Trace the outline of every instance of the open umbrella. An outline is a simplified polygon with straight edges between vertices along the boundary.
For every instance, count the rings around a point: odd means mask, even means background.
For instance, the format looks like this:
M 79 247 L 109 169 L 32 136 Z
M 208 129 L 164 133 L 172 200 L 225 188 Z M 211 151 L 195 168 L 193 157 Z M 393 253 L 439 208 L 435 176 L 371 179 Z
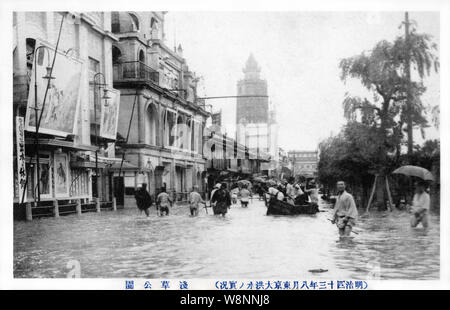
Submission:
M 255 182 L 263 183 L 266 182 L 266 179 L 262 177 L 256 177 L 252 180 Z
M 239 180 L 238 183 L 239 185 L 244 186 L 251 187 L 252 185 L 252 183 L 250 181 L 246 180 Z
M 399 168 L 398 168 L 391 173 L 396 174 L 401 174 L 409 176 L 414 176 L 422 179 L 426 181 L 434 181 L 435 179 L 432 173 L 426 169 L 418 166 L 407 165 Z
M 278 183 L 274 180 L 271 179 L 269 180 L 265 183 L 269 186 L 276 186 L 277 184 Z

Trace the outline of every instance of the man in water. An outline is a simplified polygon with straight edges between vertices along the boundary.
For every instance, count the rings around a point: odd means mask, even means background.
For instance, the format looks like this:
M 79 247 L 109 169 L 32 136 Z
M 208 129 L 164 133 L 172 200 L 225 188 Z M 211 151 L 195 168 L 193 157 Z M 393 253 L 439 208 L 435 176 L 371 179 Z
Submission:
M 214 205 L 213 206 L 213 211 L 215 215 L 219 215 L 221 214 L 224 218 L 226 214 L 231 205 L 231 196 L 228 190 L 227 191 L 227 187 L 226 183 L 222 183 L 220 189 L 214 192 L 211 201 Z
M 161 188 L 161 192 L 157 197 L 156 201 L 157 207 L 159 210 L 160 217 L 161 215 L 162 217 L 164 212 L 166 214 L 164 215 L 169 215 L 169 206 L 171 207 L 173 203 L 173 202 L 169 195 L 167 194 L 166 189 L 167 188 L 163 187 Z
M 205 203 L 201 196 L 198 192 L 198 186 L 194 186 L 189 196 L 190 208 L 190 209 L 191 216 L 196 216 L 198 215 L 199 205 L 201 203 Z
M 413 200 L 412 206 L 410 209 L 412 213 L 411 224 L 412 227 L 416 227 L 420 222 L 424 228 L 428 228 L 429 220 L 428 214 L 430 207 L 430 197 L 426 190 L 428 184 L 424 181 L 420 181 L 415 184 L 416 185 L 415 194 Z
M 244 184 L 241 190 L 240 191 L 240 197 L 241 207 L 248 207 L 249 200 L 251 196 L 251 192 L 247 189 L 247 185 Z
M 211 191 L 210 196 L 210 206 L 213 207 L 214 203 L 212 201 L 212 197 L 213 197 L 215 192 L 220 189 L 221 185 L 220 183 L 217 183 L 213 188 Z
M 140 189 L 137 190 L 135 194 L 136 203 L 138 208 L 141 212 L 140 211 L 141 215 L 143 210 L 148 218 L 149 215 L 149 209 L 152 204 L 152 199 L 150 195 L 146 189 L 147 184 L 143 183 Z
M 339 234 L 342 238 L 344 236 L 347 237 L 351 235 L 352 228 L 355 224 L 358 213 L 354 199 L 352 195 L 345 190 L 346 186 L 344 181 L 337 181 L 337 186 L 338 194 L 333 213 L 334 211 L 332 223 L 336 223 L 339 230 Z

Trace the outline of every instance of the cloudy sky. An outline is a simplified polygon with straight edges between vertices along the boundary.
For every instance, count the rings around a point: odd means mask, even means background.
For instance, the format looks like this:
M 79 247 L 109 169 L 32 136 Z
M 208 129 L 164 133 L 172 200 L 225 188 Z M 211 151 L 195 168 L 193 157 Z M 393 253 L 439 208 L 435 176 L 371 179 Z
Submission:
M 321 140 L 338 131 L 345 121 L 343 117 L 342 101 L 346 92 L 362 96 L 368 96 L 357 81 L 344 84 L 339 78 L 338 62 L 343 58 L 353 56 L 370 49 L 379 41 L 384 39 L 391 40 L 405 31 L 398 28 L 404 17 L 404 12 L 380 13 L 346 12 L 170 12 L 166 15 L 166 31 L 167 45 L 181 44 L 190 68 L 203 78 L 199 91 L 200 96 L 236 95 L 236 82 L 243 77 L 242 69 L 250 53 L 253 53 L 262 69 L 262 76 L 268 81 L 270 101 L 276 108 L 279 127 L 279 146 L 288 149 L 315 149 Z M 418 26 L 418 32 L 426 32 L 433 36 L 435 41 L 439 46 L 439 14 L 431 12 L 424 13 L 410 12 L 410 19 L 415 20 Z M 236 99 L 209 100 L 216 110 L 222 110 L 224 122 L 229 133 L 234 133 Z M 439 104 L 439 74 L 433 73 L 424 83 L 429 88 L 422 101 L 431 106 Z M 433 127 L 427 130 L 427 138 L 436 138 L 440 135 Z M 415 140 L 421 141 L 418 132 Z

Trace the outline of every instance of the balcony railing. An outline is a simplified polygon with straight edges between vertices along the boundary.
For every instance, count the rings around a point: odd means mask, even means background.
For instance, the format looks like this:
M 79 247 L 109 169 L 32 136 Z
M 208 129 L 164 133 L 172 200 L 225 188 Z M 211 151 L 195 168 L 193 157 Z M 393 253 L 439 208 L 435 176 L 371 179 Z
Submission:
M 159 72 L 148 66 L 142 62 L 138 61 L 130 61 L 126 62 L 117 63 L 113 65 L 113 77 L 114 81 L 149 81 L 155 84 L 159 85 Z

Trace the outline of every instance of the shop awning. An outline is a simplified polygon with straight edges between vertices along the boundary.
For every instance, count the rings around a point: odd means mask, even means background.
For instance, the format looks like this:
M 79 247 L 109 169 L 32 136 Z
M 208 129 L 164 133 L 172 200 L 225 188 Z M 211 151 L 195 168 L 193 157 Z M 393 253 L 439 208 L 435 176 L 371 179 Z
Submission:
M 98 148 L 96 146 L 77 144 L 71 141 L 62 140 L 56 139 L 42 139 L 42 138 L 37 140 L 40 146 L 48 146 L 59 147 L 73 150 L 82 151 L 94 151 Z M 35 140 L 31 138 L 27 138 L 24 142 L 28 145 L 34 145 L 35 141 Z
M 122 167 L 122 171 L 136 171 L 140 170 L 139 167 L 128 162 L 124 161 Z M 119 162 L 113 162 L 109 167 L 108 165 L 108 169 L 113 170 L 119 170 L 121 165 L 121 163 Z

